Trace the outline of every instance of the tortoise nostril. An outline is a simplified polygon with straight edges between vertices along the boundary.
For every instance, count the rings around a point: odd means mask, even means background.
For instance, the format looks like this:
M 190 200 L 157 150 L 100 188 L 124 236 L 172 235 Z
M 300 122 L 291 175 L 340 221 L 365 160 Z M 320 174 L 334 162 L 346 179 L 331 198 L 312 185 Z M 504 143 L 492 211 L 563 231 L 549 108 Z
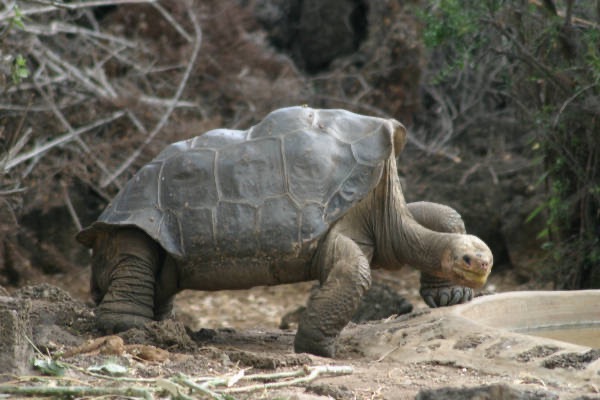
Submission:
M 468 255 L 464 255 L 463 258 L 464 262 L 468 265 L 472 264 L 471 263 L 471 260 L 469 256 Z

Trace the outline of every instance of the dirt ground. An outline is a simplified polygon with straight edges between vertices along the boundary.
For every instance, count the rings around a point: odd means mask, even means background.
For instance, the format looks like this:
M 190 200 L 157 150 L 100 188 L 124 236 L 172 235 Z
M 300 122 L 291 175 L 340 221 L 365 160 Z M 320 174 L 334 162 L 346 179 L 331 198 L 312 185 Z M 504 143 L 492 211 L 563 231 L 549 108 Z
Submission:
M 351 324 L 343 331 L 337 356 L 335 360 L 293 353 L 294 324 L 287 329 L 278 329 L 282 316 L 304 304 L 312 283 L 253 289 L 247 291 L 185 292 L 178 295 L 176 307 L 177 320 L 153 324 L 142 330 L 131 330 L 117 336 L 102 337 L 93 327 L 93 313 L 87 298 L 87 273 L 72 278 L 54 277 L 53 283 L 27 287 L 14 292 L 13 296 L 31 303 L 27 311 L 32 339 L 40 353 L 29 350 L 29 356 L 37 360 L 38 367 L 16 375 L 4 374 L 0 379 L 4 386 L 41 388 L 92 387 L 96 391 L 76 393 L 76 397 L 94 397 L 117 393 L 122 397 L 145 396 L 132 389 L 141 388 L 160 397 L 184 393 L 196 398 L 272 399 L 532 399 L 599 399 L 600 376 L 584 378 L 573 375 L 572 383 L 564 374 L 579 367 L 572 359 L 560 372 L 547 369 L 540 372 L 534 365 L 513 362 L 516 368 L 500 369 L 488 368 L 484 364 L 506 365 L 506 360 L 494 358 L 489 349 L 498 347 L 497 343 L 489 346 L 481 368 L 469 358 L 469 351 L 493 335 L 481 334 L 482 339 L 464 346 L 464 338 L 458 341 L 444 317 L 429 311 L 418 295 L 418 273 L 408 270 L 394 273 L 375 271 L 373 278 L 394 288 L 414 305 L 414 311 L 407 316 L 363 324 Z M 515 287 L 508 273 L 493 276 L 487 287 L 488 291 L 502 291 L 506 287 Z M 320 374 L 316 379 L 294 385 L 279 373 L 285 372 L 301 375 Z M 188 391 L 189 379 L 199 384 L 212 378 L 211 392 Z M 552 355 L 556 350 L 540 355 L 530 351 L 527 360 Z M 63 377 L 39 375 L 51 373 L 53 368 L 64 371 Z M 584 363 L 596 361 L 600 354 L 586 353 L 589 359 Z M 403 332 L 386 340 L 387 332 Z M 264 383 L 278 383 L 282 387 L 264 387 Z M 229 397 L 219 397 L 222 390 L 230 390 Z M 246 385 L 258 385 L 249 393 Z M 424 345 L 434 353 L 423 352 Z M 268 375 L 256 378 L 255 374 Z

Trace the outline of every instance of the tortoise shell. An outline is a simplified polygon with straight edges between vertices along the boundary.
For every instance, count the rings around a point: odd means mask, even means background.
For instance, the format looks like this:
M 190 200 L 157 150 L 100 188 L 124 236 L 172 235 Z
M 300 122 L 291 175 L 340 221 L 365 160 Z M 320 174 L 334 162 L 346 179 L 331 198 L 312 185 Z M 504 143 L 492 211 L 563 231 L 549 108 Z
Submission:
M 344 110 L 318 110 L 305 107 L 291 107 L 273 111 L 258 124 L 245 131 L 222 129 L 211 130 L 203 135 L 169 145 L 154 159 L 138 171 L 93 224 L 78 235 L 79 241 L 91 247 L 97 230 L 133 225 L 143 230 L 173 256 L 179 259 L 222 257 L 296 257 L 314 250 L 331 225 L 368 194 L 379 183 L 384 162 L 393 152 L 393 133 L 398 124 L 395 120 L 358 115 Z

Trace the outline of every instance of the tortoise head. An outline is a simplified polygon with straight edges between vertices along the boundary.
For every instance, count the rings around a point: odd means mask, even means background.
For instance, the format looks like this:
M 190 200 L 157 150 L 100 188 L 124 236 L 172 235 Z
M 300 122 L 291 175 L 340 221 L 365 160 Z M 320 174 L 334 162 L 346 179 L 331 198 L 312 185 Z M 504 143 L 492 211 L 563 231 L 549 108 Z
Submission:
M 443 254 L 442 261 L 442 269 L 445 276 L 456 283 L 473 288 L 479 288 L 484 285 L 491 271 L 493 264 L 493 256 L 491 251 L 487 245 L 481 240 L 475 236 L 471 235 L 457 235 Z

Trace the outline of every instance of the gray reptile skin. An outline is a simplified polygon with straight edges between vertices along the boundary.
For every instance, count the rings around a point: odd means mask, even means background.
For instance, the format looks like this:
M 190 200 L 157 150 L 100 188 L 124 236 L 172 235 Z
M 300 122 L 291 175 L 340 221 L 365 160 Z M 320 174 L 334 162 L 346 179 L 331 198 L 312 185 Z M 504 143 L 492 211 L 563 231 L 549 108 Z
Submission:
M 93 249 L 91 293 L 98 306 L 96 313 L 99 327 L 106 331 L 119 331 L 171 316 L 174 295 L 183 289 L 206 290 L 241 289 L 255 286 L 318 280 L 321 286 L 311 294 L 295 340 L 295 351 L 334 357 L 337 336 L 354 314 L 371 283 L 370 267 L 397 269 L 409 263 L 423 272 L 424 299 L 433 305 L 448 305 L 466 299 L 454 294 L 459 285 L 481 286 L 489 274 L 493 259 L 488 247 L 478 238 L 453 229 L 463 220 L 451 208 L 431 203 L 406 204 L 399 183 L 395 158 L 406 142 L 406 129 L 396 120 L 364 116 L 341 110 L 318 110 L 306 107 L 291 107 L 274 111 L 258 124 L 245 131 L 218 129 L 197 137 L 170 145 L 130 180 L 96 221 L 78 234 L 77 240 Z

